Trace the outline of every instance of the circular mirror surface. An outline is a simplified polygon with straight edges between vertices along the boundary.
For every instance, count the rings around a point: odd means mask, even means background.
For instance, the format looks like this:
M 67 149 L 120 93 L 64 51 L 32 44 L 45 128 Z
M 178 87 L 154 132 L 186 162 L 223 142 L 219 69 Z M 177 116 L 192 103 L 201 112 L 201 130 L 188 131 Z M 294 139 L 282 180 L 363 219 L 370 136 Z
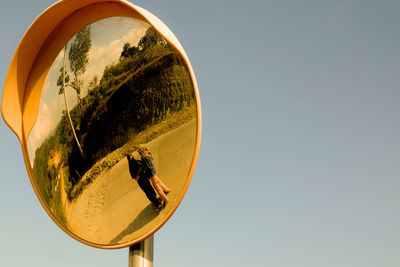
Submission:
M 139 19 L 118 16 L 102 19 L 82 28 L 66 43 L 52 63 L 42 87 L 37 119 L 27 138 L 27 146 L 34 185 L 41 201 L 63 229 L 86 242 L 100 246 L 119 246 L 136 240 L 160 227 L 172 214 L 181 200 L 190 182 L 197 144 L 198 113 L 195 83 L 182 55 L 149 24 Z

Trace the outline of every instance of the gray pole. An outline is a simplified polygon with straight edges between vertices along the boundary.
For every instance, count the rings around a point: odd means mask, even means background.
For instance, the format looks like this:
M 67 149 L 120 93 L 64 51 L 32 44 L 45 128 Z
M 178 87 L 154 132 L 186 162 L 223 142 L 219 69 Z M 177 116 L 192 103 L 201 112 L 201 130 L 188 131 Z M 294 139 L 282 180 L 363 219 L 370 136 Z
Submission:
M 153 235 L 137 244 L 134 245 L 129 248 L 129 267 L 153 267 L 154 236 Z

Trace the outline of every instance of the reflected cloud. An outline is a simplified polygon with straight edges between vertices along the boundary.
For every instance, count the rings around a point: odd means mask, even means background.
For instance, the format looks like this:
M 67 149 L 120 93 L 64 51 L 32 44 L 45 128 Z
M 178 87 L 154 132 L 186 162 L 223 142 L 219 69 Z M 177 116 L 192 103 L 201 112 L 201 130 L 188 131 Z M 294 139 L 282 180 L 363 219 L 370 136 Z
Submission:
M 99 76 L 103 73 L 106 66 L 111 65 L 117 63 L 120 57 L 124 44 L 128 42 L 135 46 L 136 46 L 138 42 L 144 35 L 148 27 L 144 27 L 140 29 L 133 29 L 127 34 L 123 36 L 119 39 L 114 40 L 107 45 L 99 46 L 94 45 L 89 52 L 89 63 L 86 69 L 84 80 L 84 84 L 88 85 L 94 76 Z M 88 92 L 83 92 L 84 96 Z

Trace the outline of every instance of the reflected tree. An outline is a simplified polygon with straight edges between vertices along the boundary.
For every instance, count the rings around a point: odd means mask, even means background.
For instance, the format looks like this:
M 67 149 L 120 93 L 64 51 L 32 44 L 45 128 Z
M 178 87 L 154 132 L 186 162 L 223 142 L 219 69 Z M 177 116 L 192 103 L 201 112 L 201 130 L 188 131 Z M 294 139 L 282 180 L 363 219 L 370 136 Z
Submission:
M 82 158 L 86 158 L 85 157 L 83 150 L 78 138 L 71 116 L 66 95 L 66 88 L 70 87 L 74 89 L 77 95 L 77 100 L 80 107 L 81 101 L 80 95 L 81 89 L 83 85 L 83 81 L 79 79 L 79 76 L 86 71 L 86 66 L 88 62 L 88 53 L 90 49 L 91 45 L 91 37 L 90 28 L 91 27 L 87 26 L 77 33 L 70 47 L 68 58 L 69 60 L 69 66 L 71 71 L 73 75 L 73 79 L 74 80 L 70 81 L 70 77 L 67 73 L 66 59 L 68 48 L 68 43 L 64 48 L 63 65 L 60 71 L 60 75 L 57 81 L 57 85 L 60 86 L 59 90 L 59 94 L 63 94 L 67 113 L 71 128 Z
M 139 49 L 137 47 L 133 46 L 131 47 L 130 43 L 128 42 L 124 44 L 120 59 L 132 57 L 139 52 Z
M 138 46 L 140 50 L 144 50 L 150 48 L 150 47 L 160 43 L 165 44 L 167 44 L 165 40 L 161 37 L 153 27 L 149 27 L 146 32 L 145 36 L 139 41 Z
M 88 53 L 90 49 L 91 45 L 91 35 L 90 26 L 87 26 L 80 31 L 76 34 L 75 38 L 70 47 L 69 55 L 68 56 L 70 65 L 70 69 L 73 74 L 73 79 L 71 83 L 71 87 L 73 87 L 76 92 L 79 105 L 81 105 L 81 97 L 80 99 L 81 88 L 83 84 L 83 80 L 79 80 L 79 75 L 83 74 L 86 70 L 86 66 L 88 62 Z

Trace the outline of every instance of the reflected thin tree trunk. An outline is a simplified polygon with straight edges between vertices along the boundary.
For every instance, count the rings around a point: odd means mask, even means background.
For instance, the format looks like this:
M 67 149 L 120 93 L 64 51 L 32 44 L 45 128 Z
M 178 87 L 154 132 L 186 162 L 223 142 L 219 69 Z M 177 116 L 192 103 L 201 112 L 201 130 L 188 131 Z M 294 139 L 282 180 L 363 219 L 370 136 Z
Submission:
M 67 46 L 65 46 L 64 49 L 63 69 L 63 84 L 64 92 L 63 92 L 66 109 L 69 120 L 74 137 L 77 144 L 80 152 L 82 156 L 82 158 L 84 158 L 84 154 L 75 131 L 74 127 L 70 114 L 67 100 L 66 95 L 65 73 L 66 71 L 66 56 Z

